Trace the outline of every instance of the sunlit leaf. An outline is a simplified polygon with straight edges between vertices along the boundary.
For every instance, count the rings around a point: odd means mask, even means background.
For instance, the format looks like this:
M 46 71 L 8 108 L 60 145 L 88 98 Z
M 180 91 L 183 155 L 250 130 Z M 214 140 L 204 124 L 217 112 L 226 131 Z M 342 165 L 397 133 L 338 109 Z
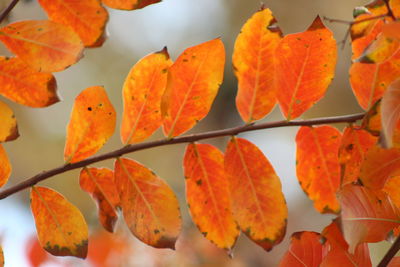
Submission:
M 84 90 L 76 97 L 72 111 L 70 121 L 67 128 L 67 132 L 66 143 L 64 153 L 64 158 L 66 162 L 75 162 L 80 161 L 96 153 L 106 142 L 111 136 L 115 129 L 116 117 L 116 113 L 114 108 L 109 100 L 105 90 L 102 86 L 93 86 Z
M 220 39 L 213 39 L 185 50 L 178 58 L 174 64 L 169 68 L 167 87 L 162 100 L 162 110 L 164 118 L 163 130 L 165 135 L 171 138 L 179 135 L 191 129 L 197 122 L 205 117 L 208 113 L 215 97 L 222 82 L 225 62 L 225 52 L 223 44 Z
M 291 243 L 288 250 L 281 260 L 279 266 L 282 267 L 318 267 L 327 253 L 327 248 L 323 245 L 323 241 L 322 237 L 319 233 L 313 232 L 296 232 L 292 234 L 291 239 Z
M 225 169 L 229 182 L 229 186 L 232 199 L 232 205 L 234 217 L 240 228 L 249 238 L 268 251 L 275 245 L 281 242 L 285 234 L 288 213 L 286 203 L 281 188 L 281 183 L 273 168 L 260 149 L 253 144 L 246 140 L 241 138 L 232 138 L 229 143 L 226 150 L 224 159 Z
M 372 42 L 368 46 L 365 50 L 360 56 L 359 58 L 355 59 L 355 62 L 368 63 L 368 64 L 375 63 L 381 63 L 387 60 L 392 56 L 399 50 L 400 44 L 400 40 L 396 38 L 386 36 L 383 32 L 378 34 L 377 38 Z
M 0 143 L 3 142 L 10 141 L 14 140 L 19 137 L 17 122 L 14 114 L 10 107 L 6 104 L 0 100 Z
M 108 14 L 105 8 L 101 5 L 99 0 L 72 1 L 64 0 L 39 0 L 39 3 L 46 12 L 51 20 L 69 26 L 79 35 L 85 46 L 92 47 L 101 46 L 105 39 L 105 25 L 108 19 Z
M 361 55 L 370 44 L 376 39 L 377 35 L 381 33 L 384 24 L 383 20 L 371 20 L 361 23 L 355 24 L 350 28 L 352 29 L 355 27 L 362 27 L 356 37 L 352 37 L 351 48 L 352 46 L 352 58 L 353 60 L 361 56 Z M 365 19 L 375 15 L 372 14 L 366 14 L 363 18 Z
M 118 158 L 115 163 L 115 180 L 121 200 L 121 205 L 125 220 L 130 230 L 138 239 L 147 244 L 157 248 L 175 248 L 175 243 L 181 227 L 181 220 L 178 200 L 170 187 L 150 170 L 144 166 L 132 160 L 124 158 Z
M 168 69 L 172 63 L 170 59 L 166 48 L 162 49 L 164 50 L 149 55 L 143 58 L 132 67 L 125 81 L 123 88 L 123 93 L 124 109 L 121 127 L 121 139 L 124 144 L 130 143 L 140 142 L 144 140 L 156 131 L 162 125 L 161 106 L 161 99 L 166 87 Z
M 386 37 L 399 40 L 400 38 L 400 22 L 398 21 L 393 21 L 383 25 L 382 30 L 382 32 Z M 399 5 L 399 9 L 400 8 L 400 4 Z M 398 2 L 400 3 L 399 1 Z
M 104 4 L 112 8 L 124 10 L 129 10 L 140 9 L 152 4 L 153 4 L 163 1 L 161 0 L 101 0 L 103 4 Z
M 382 189 L 382 190 L 388 194 L 394 205 L 398 208 L 400 208 L 400 176 L 394 176 L 387 180 L 387 181 Z
M 189 144 L 186 149 L 184 160 L 184 168 L 186 187 L 186 196 L 191 216 L 194 222 L 205 237 L 219 247 L 228 250 L 232 248 L 239 234 L 239 230 L 233 218 L 231 207 L 231 199 L 229 189 L 229 185 L 224 168 L 224 155 L 216 148 L 207 144 Z
M 48 188 L 42 187 L 33 187 L 31 191 L 31 208 L 34 218 L 39 241 L 42 247 L 51 254 L 57 256 L 73 256 L 81 258 L 85 258 L 87 254 L 88 244 L 88 228 L 83 216 L 77 208 L 69 202 L 60 194 Z
M 367 131 L 371 134 L 375 136 L 379 136 L 381 131 L 381 100 L 377 100 L 372 106 L 366 113 L 362 121 L 362 123 L 361 128 Z
M 323 25 L 320 17 L 317 17 L 309 28 L 305 32 L 286 35 L 279 44 L 276 50 L 276 83 L 278 100 L 282 111 L 284 115 L 288 120 L 297 118 L 312 106 L 316 102 L 323 97 L 334 76 L 337 54 L 336 42 L 331 31 Z
M 104 168 L 84 168 L 80 173 L 80 187 L 85 191 L 89 193 L 96 201 L 98 205 L 99 211 L 99 219 L 104 228 L 109 232 L 113 232 L 115 224 L 118 218 L 118 215 L 115 209 L 119 206 L 120 199 L 117 191 L 114 179 L 114 174 L 111 170 Z
M 400 1 L 398 0 L 389 0 L 389 5 L 393 13 L 393 15 L 397 18 L 399 18 L 400 16 Z
M 378 242 L 385 239 L 389 231 L 400 225 L 399 211 L 390 200 L 386 193 L 379 191 L 375 191 L 359 185 L 347 184 L 339 192 L 339 198 L 342 209 L 341 214 L 343 232 L 345 239 L 349 245 L 349 252 L 353 254 L 358 244 L 366 242 Z
M 0 187 L 4 186 L 6 184 L 11 173 L 12 168 L 7 155 L 6 152 L 1 144 L 0 145 Z
M 83 45 L 78 35 L 70 27 L 48 20 L 30 20 L 12 23 L 0 29 L 0 39 L 7 47 L 11 51 L 19 57 L 26 63 L 38 71 L 51 72 L 60 71 L 75 63 L 82 57 Z
M 341 134 L 339 130 L 330 126 L 308 127 L 303 126 L 299 130 L 296 137 L 297 150 L 296 157 L 296 171 L 298 180 L 301 186 L 310 199 L 314 201 L 314 207 L 320 212 L 325 213 L 330 212 L 337 213 L 341 207 L 336 197 L 336 193 L 340 185 L 340 167 L 338 154 L 341 141 Z
M 400 119 L 400 80 L 397 80 L 391 84 L 385 92 L 382 99 L 381 104 L 381 114 L 382 132 L 381 136 L 384 143 L 385 147 L 393 147 L 393 136 Z
M 232 60 L 236 76 L 238 79 L 238 91 L 236 99 L 236 105 L 240 115 L 245 122 L 249 122 L 261 119 L 268 114 L 272 110 L 276 103 L 276 89 L 274 85 L 275 57 L 275 49 L 281 39 L 282 34 L 279 28 L 275 25 L 276 21 L 269 9 L 262 9 L 254 14 L 244 25 L 236 40 Z

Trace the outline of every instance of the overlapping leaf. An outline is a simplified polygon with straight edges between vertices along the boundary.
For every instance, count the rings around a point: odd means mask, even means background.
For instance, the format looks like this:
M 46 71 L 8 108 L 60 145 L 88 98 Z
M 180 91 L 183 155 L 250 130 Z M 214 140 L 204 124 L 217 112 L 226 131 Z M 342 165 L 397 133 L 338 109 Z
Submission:
M 66 142 L 64 153 L 64 158 L 66 162 L 76 162 L 84 159 L 96 153 L 106 142 L 113 133 L 115 128 L 116 118 L 116 113 L 113 106 L 109 100 L 105 90 L 102 86 L 93 86 L 84 90 L 76 97 L 69 124 L 68 123 Z
M 323 25 L 320 17 L 317 17 L 307 31 L 300 33 L 286 35 L 279 44 L 276 50 L 276 78 L 277 96 L 281 109 L 284 115 L 288 120 L 297 118 L 312 106 L 316 102 L 323 97 L 334 76 L 337 54 L 336 42 L 331 31 Z
M 369 44 L 369 45 L 359 58 L 355 60 L 356 62 L 367 63 L 371 64 L 372 63 L 381 63 L 389 59 L 393 54 L 399 50 L 400 43 L 400 39 L 386 36 L 382 31 L 373 42 Z
M 388 266 L 386 267 L 395 267 L 400 266 L 400 256 L 396 256 L 398 257 L 393 257 L 391 261 L 390 261 Z
M 393 147 L 393 136 L 399 122 L 400 116 L 400 80 L 396 80 L 395 82 L 390 85 L 384 94 L 381 103 L 381 117 L 382 129 L 381 136 L 384 143 L 385 147 Z
M 299 130 L 296 137 L 297 150 L 296 159 L 297 164 L 296 169 L 297 177 L 301 186 L 310 199 L 314 201 L 314 206 L 318 211 L 323 213 L 328 212 L 338 213 L 340 206 L 336 197 L 336 193 L 340 185 L 340 167 L 338 155 L 341 138 L 341 134 L 337 129 L 330 126 L 308 127 L 303 126 Z
M 164 134 L 170 138 L 177 136 L 191 129 L 197 122 L 205 117 L 208 113 L 215 97 L 222 82 L 225 62 L 225 52 L 223 44 L 220 39 L 214 39 L 196 46 L 186 49 L 169 69 L 167 87 L 162 100 L 162 111 L 164 118 L 163 128 Z
M 87 254 L 88 244 L 88 228 L 83 216 L 78 209 L 69 202 L 60 194 L 48 188 L 42 187 L 33 187 L 31 191 L 31 208 L 34 218 L 40 244 L 48 252 L 56 256 L 73 256 L 81 258 L 85 258 Z
M 224 155 L 216 148 L 207 144 L 189 144 L 186 149 L 184 160 L 184 168 L 186 187 L 186 196 L 192 219 L 204 236 L 219 247 L 228 250 L 232 248 L 239 234 L 239 230 L 232 215 L 231 204 L 231 199 L 229 189 L 229 185 L 224 168 Z
M 281 188 L 281 183 L 273 168 L 266 157 L 255 145 L 244 139 L 238 138 L 232 138 L 227 147 L 224 160 L 226 174 L 228 178 L 232 201 L 233 215 L 241 230 L 251 239 L 266 250 L 270 250 L 283 239 L 286 229 L 286 222 L 288 213 L 286 203 Z
M 161 99 L 166 87 L 168 69 L 172 63 L 170 59 L 166 48 L 162 49 L 164 50 L 149 55 L 140 60 L 130 71 L 125 81 L 123 88 L 123 95 L 124 109 L 121 127 L 121 138 L 123 143 L 128 144 L 143 141 L 157 130 L 162 125 L 161 106 Z
M 80 173 L 80 187 L 85 191 L 89 193 L 96 201 L 98 205 L 99 211 L 99 219 L 104 228 L 109 232 L 113 232 L 115 224 L 118 218 L 118 213 L 117 215 L 116 209 L 119 205 L 120 200 L 119 195 L 117 191 L 114 179 L 114 175 L 113 171 L 105 168 L 84 168 Z
M 85 46 L 92 47 L 101 46 L 105 39 L 105 26 L 108 19 L 108 14 L 104 7 L 101 5 L 99 0 L 74 1 L 56 0 L 39 0 L 40 4 L 46 12 L 51 20 L 69 26 L 79 35 Z
M 129 10 L 140 9 L 152 4 L 153 4 L 163 1 L 161 0 L 101 0 L 103 4 L 104 4 L 112 8 L 125 10 Z
M 0 187 L 4 186 L 7 182 L 10 176 L 12 168 L 5 150 L 1 144 L 0 145 Z
M 246 22 L 236 40 L 232 60 L 236 76 L 238 79 L 238 91 L 236 99 L 236 105 L 240 115 L 245 122 L 249 122 L 261 119 L 265 116 L 272 110 L 276 103 L 276 87 L 274 86 L 275 56 L 275 49 L 281 39 L 282 34 L 279 28 L 275 25 L 276 21 L 269 9 L 262 9 L 257 12 Z
M 400 176 L 394 176 L 387 180 L 387 181 L 382 189 L 382 190 L 388 194 L 390 198 L 394 205 L 398 208 L 400 208 Z
M 49 72 L 53 72 L 60 71 L 77 62 L 82 56 L 83 45 L 78 35 L 68 26 L 47 20 L 29 20 L 12 23 L 0 29 L 0 39 L 7 47 L 11 51 L 23 60 L 24 62 L 38 71 Z
M 131 232 L 139 239 L 147 244 L 157 248 L 170 248 L 174 249 L 176 240 L 181 228 L 181 220 L 178 200 L 169 186 L 153 172 L 135 161 L 124 158 L 116 159 L 115 166 L 115 180 L 120 197 L 124 218 Z
M 19 135 L 18 131 L 17 122 L 14 114 L 10 107 L 5 103 L 1 101 L 0 102 L 0 143 L 3 142 L 15 140 Z

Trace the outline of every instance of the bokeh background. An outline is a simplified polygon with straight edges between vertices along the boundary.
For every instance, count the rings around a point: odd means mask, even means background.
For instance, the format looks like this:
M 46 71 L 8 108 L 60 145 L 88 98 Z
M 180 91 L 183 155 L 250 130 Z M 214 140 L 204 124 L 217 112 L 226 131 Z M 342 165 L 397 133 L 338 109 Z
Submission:
M 231 65 L 231 57 L 235 39 L 242 26 L 260 6 L 260 0 L 165 0 L 137 11 L 121 11 L 109 9 L 110 19 L 107 27 L 108 39 L 101 48 L 86 49 L 84 59 L 66 70 L 55 74 L 58 83 L 59 93 L 63 101 L 45 109 L 34 109 L 15 104 L 3 98 L 13 109 L 16 114 L 21 136 L 15 141 L 4 144 L 13 166 L 13 172 L 7 187 L 43 171 L 63 164 L 63 153 L 66 127 L 74 99 L 84 88 L 94 85 L 104 85 L 119 115 L 117 120 L 119 126 L 122 110 L 121 90 L 124 80 L 131 67 L 142 57 L 166 46 L 173 60 L 186 48 L 220 36 L 225 44 L 227 58 L 224 82 L 208 117 L 198 124 L 191 133 L 237 126 L 243 124 L 234 106 L 237 84 Z M 124 237 L 129 252 L 119 256 L 118 252 L 111 266 L 276 266 L 288 246 L 292 232 L 307 230 L 320 232 L 334 216 L 320 214 L 315 211 L 312 203 L 301 190 L 295 175 L 295 135 L 298 128 L 280 128 L 241 134 L 259 146 L 272 163 L 282 183 L 289 210 L 288 226 L 285 240 L 268 253 L 248 240 L 244 235 L 240 236 L 235 249 L 233 259 L 229 259 L 224 251 L 218 250 L 201 235 L 190 220 L 185 198 L 182 165 L 184 145 L 177 145 L 152 149 L 127 155 L 152 169 L 172 186 L 179 198 L 184 222 L 183 230 L 175 251 L 154 249 L 139 242 L 130 234 L 121 219 L 118 226 L 118 234 Z M 27 243 L 35 231 L 34 222 L 29 210 L 29 189 L 0 201 L 0 232 L 7 266 L 30 266 L 26 259 Z M 265 5 L 272 10 L 284 34 L 299 32 L 305 30 L 317 15 L 346 20 L 352 20 L 352 11 L 355 6 L 365 5 L 368 1 L 354 0 L 264 0 Z M 302 118 L 342 115 L 361 111 L 353 95 L 348 79 L 351 52 L 348 41 L 344 49 L 340 49 L 335 78 L 324 98 L 305 114 Z M 60 192 L 83 212 L 92 232 L 99 228 L 95 203 L 78 186 L 78 171 L 71 171 L 52 178 L 40 184 L 51 187 Z M 36 1 L 20 1 L 7 20 L 11 22 L 27 19 L 42 19 L 47 18 Z M 88 262 L 67 257 L 57 262 L 51 262 L 44 266 L 95 266 Z M 348 25 L 325 22 L 339 42 L 344 38 Z M 384 243 L 370 246 L 374 262 L 378 261 L 390 244 Z M 118 130 L 100 153 L 106 152 L 121 147 Z M 262 121 L 272 121 L 283 119 L 277 106 L 274 111 Z M 224 150 L 226 138 L 206 140 Z M 112 160 L 93 165 L 112 167 Z M 0 54 L 9 55 L 4 46 L 0 43 Z M 8 4 L 11 0 L 0 0 L 0 7 Z M 158 131 L 151 139 L 164 138 Z

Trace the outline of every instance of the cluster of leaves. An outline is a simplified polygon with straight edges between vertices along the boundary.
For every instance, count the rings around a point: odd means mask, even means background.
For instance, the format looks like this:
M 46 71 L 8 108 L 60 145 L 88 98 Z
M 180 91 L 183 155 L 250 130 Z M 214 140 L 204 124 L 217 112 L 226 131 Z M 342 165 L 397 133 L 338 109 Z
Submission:
M 337 218 L 320 233 L 300 232 L 293 234 L 291 246 L 281 261 L 281 266 L 337 266 L 341 264 L 371 265 L 367 243 L 381 241 L 397 234 L 400 223 L 400 164 L 400 112 L 398 108 L 400 101 L 400 70 L 398 60 L 400 41 L 400 25 L 395 19 L 400 16 L 400 0 L 384 1 L 378 0 L 364 7 L 358 8 L 351 26 L 353 61 L 350 71 L 350 81 L 357 100 L 367 112 L 361 125 L 350 125 L 342 132 L 331 126 L 301 126 L 296 137 L 296 170 L 299 183 L 319 212 L 338 214 Z M 267 252 L 282 241 L 285 235 L 288 211 L 279 179 L 269 161 L 257 146 L 245 139 L 232 136 L 223 153 L 214 146 L 192 142 L 189 135 L 183 162 L 187 201 L 192 219 L 202 234 L 218 247 L 231 252 L 241 231 Z M 180 206 L 172 189 L 150 169 L 136 161 L 116 155 L 114 169 L 88 167 L 89 163 L 102 160 L 85 161 L 97 152 L 113 134 L 116 126 L 116 113 L 103 87 L 93 86 L 84 90 L 76 97 L 67 131 L 64 155 L 66 166 L 83 162 L 80 177 L 81 188 L 92 196 L 98 204 L 100 222 L 107 231 L 113 233 L 120 209 L 129 230 L 142 242 L 157 248 L 174 248 L 181 228 Z M 237 109 L 247 127 L 268 115 L 278 102 L 286 121 L 297 118 L 323 97 L 334 75 L 337 56 L 336 40 L 318 16 L 305 32 L 283 35 L 269 9 L 262 7 L 244 25 L 236 40 L 233 55 L 234 72 L 238 80 Z M 186 49 L 173 63 L 166 48 L 146 56 L 134 65 L 126 78 L 122 91 L 124 107 L 120 132 L 122 143 L 127 147 L 139 145 L 161 127 L 167 140 L 173 140 L 191 129 L 208 114 L 223 78 L 225 59 L 224 45 L 219 38 Z M 62 8 L 53 1 L 39 0 L 53 21 L 29 21 L 14 23 L 0 29 L 0 39 L 19 57 L 3 59 L 0 65 L 0 82 L 5 84 L 1 93 L 19 103 L 32 106 L 45 106 L 56 102 L 55 81 L 49 72 L 63 69 L 78 60 L 83 46 L 100 46 L 107 16 L 99 1 L 86 1 L 78 6 L 81 11 L 94 11 L 81 23 L 95 27 L 96 34 L 87 33 L 94 29 L 70 23 L 70 13 L 62 15 Z M 41 246 L 53 255 L 85 258 L 88 250 L 88 227 L 80 211 L 57 192 L 49 188 L 34 185 L 31 190 L 31 208 Z M 0 101 L 0 142 L 18 137 L 15 119 L 8 107 Z M 5 184 L 12 170 L 4 150 L 0 147 L 0 171 L 1 185 Z M 130 1 L 102 1 L 109 6 Z M 85 3 L 93 3 L 97 8 L 89 8 Z M 60 26 L 57 22 L 67 23 L 70 27 Z M 63 31 L 59 39 L 53 38 Z

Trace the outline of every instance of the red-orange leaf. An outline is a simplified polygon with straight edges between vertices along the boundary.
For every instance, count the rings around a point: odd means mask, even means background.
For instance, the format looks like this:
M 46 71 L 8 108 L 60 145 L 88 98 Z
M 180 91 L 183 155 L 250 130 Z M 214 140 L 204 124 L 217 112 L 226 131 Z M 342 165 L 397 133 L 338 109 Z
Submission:
M 362 54 L 359 58 L 355 59 L 355 62 L 367 63 L 371 64 L 372 63 L 381 63 L 385 61 L 390 58 L 393 54 L 399 50 L 400 43 L 399 39 L 386 36 L 384 33 L 380 33 L 374 41 L 369 44 L 369 45 Z
M 83 216 L 77 208 L 69 202 L 59 193 L 48 188 L 42 187 L 33 187 L 31 191 L 31 208 L 34 218 L 40 244 L 44 249 L 53 255 L 58 256 L 73 256 L 81 258 L 85 258 L 87 254 L 88 244 L 88 228 Z
M 389 231 L 400 225 L 399 211 L 384 192 L 371 190 L 359 185 L 348 184 L 343 187 L 339 193 L 340 202 L 342 209 L 341 214 L 344 237 L 349 245 L 349 252 L 354 253 L 357 245 L 366 242 L 378 242 L 385 239 Z
M 301 186 L 310 199 L 314 201 L 314 206 L 318 211 L 323 213 L 330 212 L 337 213 L 340 208 L 339 203 L 336 197 L 336 193 L 339 188 L 340 182 L 340 168 L 338 154 L 339 148 L 341 141 L 341 133 L 337 129 L 330 126 L 321 126 L 319 127 L 301 127 L 296 136 L 297 151 L 296 158 L 297 165 L 296 166 L 297 177 Z
M 318 267 L 323 259 L 327 253 L 327 249 L 322 242 L 322 237 L 319 233 L 313 232 L 306 232 L 297 232 L 292 234 L 291 238 L 291 242 L 290 246 L 288 250 L 281 260 L 279 267 Z
M 0 187 L 4 186 L 6 184 L 11 173 L 12 168 L 7 155 L 6 152 L 1 144 L 0 145 Z
M 162 100 L 162 110 L 164 117 L 163 132 L 169 138 L 177 136 L 191 129 L 197 122 L 205 117 L 208 113 L 215 97 L 222 82 L 225 62 L 225 52 L 223 44 L 220 39 L 215 39 L 187 49 L 186 49 L 169 69 L 167 87 Z
M 156 131 L 162 125 L 161 108 L 161 99 L 166 87 L 168 69 L 172 63 L 170 59 L 166 48 L 162 49 L 164 50 L 146 56 L 134 65 L 130 71 L 125 81 L 123 88 L 123 95 L 124 109 L 121 127 L 121 139 L 124 144 L 129 144 L 143 141 Z
M 0 267 L 4 267 L 5 262 L 4 257 L 3 249 L 1 245 L 0 248 Z
M 114 179 L 114 175 L 113 171 L 105 168 L 97 169 L 99 168 L 84 168 L 80 173 L 80 187 L 85 191 L 89 193 L 96 201 L 98 205 L 99 211 L 99 219 L 104 228 L 109 232 L 113 232 L 115 224 L 118 218 L 118 215 L 115 209 L 119 206 L 120 199 L 117 191 Z
M 60 71 L 77 62 L 82 57 L 83 45 L 78 35 L 70 27 L 48 20 L 41 20 L 37 21 L 31 20 L 17 22 L 10 24 L 0 29 L 0 39 L 7 47 L 11 51 L 22 59 L 26 63 L 38 71 L 51 72 Z
M 396 176 L 387 180 L 382 190 L 387 193 L 397 208 L 400 208 L 400 176 Z
M 307 31 L 300 33 L 286 35 L 279 44 L 276 50 L 276 84 L 278 100 L 282 111 L 284 115 L 288 120 L 297 118 L 312 106 L 316 102 L 323 97 L 334 76 L 337 54 L 336 42 L 331 31 L 323 25 L 320 17 L 317 17 Z
M 133 234 L 139 239 L 147 244 L 157 248 L 170 248 L 174 249 L 176 240 L 181 228 L 181 220 L 178 200 L 170 187 L 153 172 L 144 166 L 132 160 L 124 158 L 118 158 L 115 163 L 115 180 L 121 200 L 121 205 L 123 212 L 125 221 Z
M 266 250 L 271 250 L 273 246 L 281 242 L 285 234 L 287 217 L 288 213 L 286 203 L 281 188 L 281 183 L 272 166 L 262 152 L 253 143 L 241 138 L 232 138 L 227 147 L 225 154 L 225 169 L 229 182 L 229 187 L 231 193 L 234 217 L 242 231 L 251 239 Z
M 64 158 L 66 162 L 76 162 L 84 159 L 96 153 L 106 142 L 112 135 L 115 129 L 116 115 L 114 108 L 109 100 L 105 90 L 102 86 L 93 86 L 84 90 L 76 97 L 70 120 L 67 129 L 67 135 L 64 153 Z
M 354 23 L 350 26 L 350 31 L 352 43 L 356 42 L 368 35 L 373 29 L 377 23 L 383 23 L 383 20 L 381 18 L 375 19 L 370 19 L 372 18 L 381 15 L 387 14 L 387 8 L 385 4 L 382 0 L 376 0 L 363 7 L 356 7 L 353 13 L 355 16 Z
M 397 126 L 399 124 L 400 114 L 400 80 L 398 79 L 390 85 L 384 94 L 381 103 L 381 117 L 382 129 L 381 136 L 385 147 L 389 148 L 393 146 L 393 136 Z
M 101 5 L 99 0 L 72 1 L 68 0 L 39 0 L 40 4 L 46 12 L 51 20 L 69 26 L 79 35 L 85 46 L 90 47 L 94 47 L 101 46 L 105 39 L 105 26 L 108 19 L 108 14 L 105 8 Z
M 19 136 L 17 124 L 14 113 L 13 112 L 9 106 L 3 102 L 0 101 L 0 143 L 3 142 L 14 140 Z
M 361 55 L 365 50 L 376 38 L 379 33 L 381 33 L 384 24 L 383 20 L 370 20 L 362 23 L 356 24 L 355 23 L 352 27 L 353 30 L 353 27 L 362 27 L 362 31 L 360 28 L 361 33 L 358 33 L 357 37 L 356 38 L 352 36 L 352 43 L 351 41 L 352 49 L 352 54 L 353 52 L 352 58 L 353 60 L 361 56 Z M 363 19 L 365 19 L 369 18 L 374 15 L 368 14 L 364 14 Z
M 236 99 L 236 105 L 240 115 L 245 122 L 250 122 L 261 119 L 268 114 L 272 110 L 276 103 L 276 89 L 274 85 L 275 57 L 275 50 L 281 38 L 282 34 L 279 28 L 275 25 L 276 21 L 269 9 L 262 9 L 257 12 L 246 22 L 236 40 L 232 60 L 235 72 L 238 79 L 238 91 Z
M 224 155 L 216 148 L 207 144 L 189 144 L 186 149 L 184 160 L 184 169 L 186 185 L 186 196 L 191 215 L 194 222 L 205 237 L 219 247 L 228 250 L 232 248 L 239 234 L 239 230 L 232 215 L 231 204 L 231 199 L 229 189 L 229 185 L 224 168 Z
M 31 68 L 19 59 L 15 57 L 9 58 L 0 56 L 0 84 L 2 85 L 0 88 L 0 94 L 9 99 L 20 104 L 32 107 L 45 107 L 53 104 L 59 101 L 56 91 L 57 85 L 55 78 L 51 73 L 38 72 Z
M 115 9 L 128 10 L 140 9 L 152 4 L 153 4 L 163 1 L 161 0 L 102 0 L 102 3 L 110 7 Z
M 34 234 L 29 240 L 27 244 L 26 253 L 26 255 L 31 266 L 34 267 L 38 267 L 42 266 L 46 261 L 46 264 L 49 258 L 50 258 L 50 254 L 47 253 L 41 246 L 36 236 Z
M 393 257 L 391 261 L 389 263 L 387 267 L 396 267 L 400 266 L 400 256 L 396 256 L 398 257 Z

